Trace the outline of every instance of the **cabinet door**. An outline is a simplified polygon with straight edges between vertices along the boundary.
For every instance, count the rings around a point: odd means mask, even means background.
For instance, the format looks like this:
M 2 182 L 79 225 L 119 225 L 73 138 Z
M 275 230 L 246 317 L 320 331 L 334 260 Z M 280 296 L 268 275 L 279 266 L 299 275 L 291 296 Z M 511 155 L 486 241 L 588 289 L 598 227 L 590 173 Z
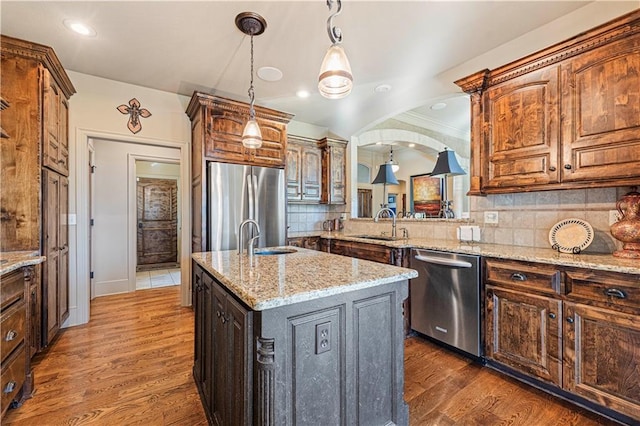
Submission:
M 596 49 L 586 54 L 577 56 L 566 63 L 562 68 L 563 127 L 562 132 L 562 181 L 568 181 L 620 179 L 635 180 L 640 176 L 640 67 L 640 34 L 635 34 L 617 42 Z
M 240 118 L 224 111 L 216 111 L 211 109 L 207 109 L 205 122 L 205 140 L 204 155 L 209 159 L 219 161 L 237 163 L 241 163 L 245 162 L 245 149 L 241 141 L 244 124 Z
M 260 127 L 263 139 L 262 147 L 255 149 L 251 149 L 245 148 L 246 160 L 256 165 L 267 167 L 285 167 L 286 155 L 285 149 L 286 145 L 286 125 L 256 118 Z
M 321 203 L 332 204 L 346 204 L 346 143 L 338 142 L 324 144 L 323 153 L 323 162 L 322 166 L 323 178 L 322 185 L 324 189 L 322 195 Z
M 42 312 L 43 322 L 42 344 L 46 347 L 58 330 L 60 317 L 58 307 L 58 283 L 60 275 L 59 248 L 59 219 L 60 209 L 59 200 L 60 176 L 56 173 L 43 168 L 43 239 L 44 255 L 46 260 L 43 266 L 43 292 L 42 296 L 43 308 Z
M 559 67 L 555 66 L 526 74 L 490 88 L 484 96 L 485 146 L 486 157 L 483 163 L 484 170 L 482 174 L 487 178 L 482 181 L 483 188 L 490 189 L 521 187 L 559 182 L 558 159 L 559 113 L 558 81 Z
M 487 285 L 486 296 L 486 353 L 487 357 L 527 374 L 557 385 L 561 386 L 562 370 L 562 321 L 561 301 L 546 297 L 505 290 Z
M 640 322 L 637 315 L 619 313 L 614 311 L 565 301 L 564 308 L 565 325 L 564 370 L 564 389 L 630 416 L 635 419 L 640 419 Z
M 304 201 L 312 201 L 319 202 L 321 197 L 322 162 L 321 150 L 315 146 L 305 146 L 302 150 L 302 169 L 301 173 L 302 189 L 301 199 Z
M 58 101 L 60 102 L 58 112 L 59 113 L 58 120 L 59 151 L 58 164 L 59 166 L 58 170 L 62 175 L 67 176 L 69 175 L 69 152 L 68 129 L 68 112 L 69 108 L 67 99 L 61 94 Z
M 43 152 L 42 165 L 57 171 L 60 169 L 59 159 L 62 157 L 59 136 L 60 99 L 62 96 L 61 92 L 48 70 L 43 68 L 41 74 L 43 78 L 43 143 L 42 148 Z
M 249 381 L 252 375 L 250 354 L 253 353 L 251 340 L 248 331 L 248 312 L 232 296 L 228 294 L 226 308 L 227 342 L 227 376 L 228 415 L 226 424 L 235 425 L 250 424 L 251 415 L 249 411 L 250 405 L 246 403 L 248 399 L 245 394 L 245 390 L 251 389 Z
M 68 292 L 69 284 L 69 255 L 68 232 L 68 205 L 69 183 L 68 178 L 60 176 L 59 181 L 59 185 L 58 202 L 59 206 L 58 225 L 59 263 L 58 288 L 58 307 L 59 323 L 61 327 L 63 322 L 69 317 L 69 296 Z
M 302 171 L 302 147 L 298 145 L 290 144 L 287 146 L 286 163 L 287 191 L 287 201 L 300 201 L 302 196 L 302 179 L 301 175 Z
M 205 312 L 204 297 L 204 289 L 202 281 L 202 269 L 195 263 L 193 263 L 192 272 L 192 303 L 195 312 L 194 329 L 194 362 L 193 373 L 196 384 L 200 389 L 200 393 L 204 393 L 202 388 L 203 380 L 203 361 L 204 355 L 203 350 L 205 337 L 204 334 L 204 316 Z
M 212 354 L 210 360 L 206 362 L 212 367 L 211 374 L 211 402 L 210 411 L 215 425 L 226 425 L 230 424 L 228 415 L 227 402 L 229 388 L 227 382 L 227 358 L 228 350 L 226 316 L 225 317 L 226 301 L 226 292 L 218 285 L 212 282 L 212 302 L 211 311 L 213 315 L 211 319 L 212 323 L 212 343 L 211 348 L 206 349 L 208 353 Z M 207 275 L 205 275 L 205 280 L 212 279 Z

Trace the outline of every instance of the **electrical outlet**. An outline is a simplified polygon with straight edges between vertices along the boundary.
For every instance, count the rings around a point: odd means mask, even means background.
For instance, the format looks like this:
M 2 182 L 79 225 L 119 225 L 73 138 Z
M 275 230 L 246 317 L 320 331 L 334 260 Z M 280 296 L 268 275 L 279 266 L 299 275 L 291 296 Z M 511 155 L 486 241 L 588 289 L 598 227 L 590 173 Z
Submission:
M 320 354 L 331 350 L 331 322 L 327 322 L 316 325 L 316 354 Z
M 499 222 L 499 213 L 496 211 L 485 211 L 484 214 L 484 223 L 487 224 L 498 224 Z
M 620 215 L 618 211 L 616 210 L 610 210 L 609 213 L 609 225 L 611 225 L 619 221 L 620 219 Z

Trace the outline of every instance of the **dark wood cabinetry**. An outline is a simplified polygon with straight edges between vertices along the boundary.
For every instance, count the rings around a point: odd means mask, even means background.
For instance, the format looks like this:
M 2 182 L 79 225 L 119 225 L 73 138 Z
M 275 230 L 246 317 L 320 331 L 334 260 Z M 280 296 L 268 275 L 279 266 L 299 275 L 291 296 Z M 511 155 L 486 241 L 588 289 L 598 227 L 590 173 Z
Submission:
M 409 258 L 406 249 L 392 247 L 376 244 L 371 244 L 354 241 L 350 241 L 337 239 L 328 239 L 322 238 L 320 244 L 320 249 L 323 251 L 346 256 L 399 266 L 408 267 Z
M 29 328 L 34 330 L 29 352 L 33 353 L 50 343 L 69 313 L 68 296 L 68 231 L 67 227 L 68 201 L 68 100 L 76 91 L 53 50 L 49 47 L 2 35 L 2 97 L 11 106 L 2 112 L 2 127 L 9 137 L 3 140 L 1 151 L 2 173 L 1 199 L 2 213 L 0 220 L 2 235 L 0 250 L 5 251 L 32 250 L 40 252 L 48 258 L 42 266 L 41 284 L 27 290 L 29 313 Z
M 638 387 L 640 380 L 640 276 L 611 272 L 505 260 L 487 259 L 485 263 L 486 303 L 486 354 L 488 359 L 524 374 L 549 383 L 558 388 L 636 420 L 640 420 L 640 393 Z
M 257 121 L 260 127 L 263 138 L 262 147 L 257 149 L 244 148 L 241 139 L 244 126 L 249 116 L 249 104 L 207 94 L 194 92 L 186 111 L 191 121 L 192 145 L 191 159 L 192 175 L 192 252 L 206 252 L 207 218 L 207 165 L 210 161 L 280 168 L 285 168 L 287 139 L 287 125 L 293 115 L 257 106 L 255 108 Z
M 287 202 L 298 202 L 319 203 L 321 199 L 322 179 L 322 151 L 315 140 L 308 139 L 295 136 L 290 136 L 288 140 L 287 149 L 286 167 L 287 185 Z
M 30 398 L 33 391 L 33 379 L 30 360 L 31 330 L 27 315 L 29 311 L 28 300 L 28 292 L 32 285 L 37 285 L 37 277 L 34 266 L 26 266 L 4 274 L 0 279 L 0 296 L 1 300 L 0 315 L 0 333 L 2 337 L 1 354 L 1 416 L 3 417 L 9 407 L 13 403 L 20 405 L 25 399 Z
M 347 141 L 325 138 L 318 143 L 322 151 L 322 194 L 321 203 L 326 204 L 346 204 L 346 151 Z
M 218 425 L 230 425 L 249 424 L 242 419 L 250 419 L 252 404 L 245 396 L 244 391 L 249 388 L 252 375 L 252 365 L 248 356 L 252 349 L 250 326 L 251 313 L 239 303 L 208 274 L 195 264 L 193 270 L 193 283 L 196 317 L 195 334 L 194 377 L 198 386 L 210 423 Z
M 316 236 L 310 236 L 308 237 L 292 237 L 287 239 L 287 245 L 309 249 L 316 250 L 321 250 L 320 237 Z
M 471 96 L 472 131 L 471 194 L 496 193 L 631 185 L 638 183 L 640 168 L 640 119 L 637 112 L 640 107 L 640 76 L 637 71 L 640 66 L 640 11 L 635 11 L 577 36 L 494 70 L 484 70 L 455 82 Z

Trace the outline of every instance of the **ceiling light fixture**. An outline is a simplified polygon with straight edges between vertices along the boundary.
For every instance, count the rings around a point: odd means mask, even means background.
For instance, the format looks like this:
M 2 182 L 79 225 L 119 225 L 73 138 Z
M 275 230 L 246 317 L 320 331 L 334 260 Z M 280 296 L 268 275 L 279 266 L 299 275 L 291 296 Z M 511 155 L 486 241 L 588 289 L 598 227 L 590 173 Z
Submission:
M 340 44 L 342 41 L 342 33 L 339 27 L 333 26 L 333 18 L 342 12 L 341 0 L 335 0 L 337 4 L 337 9 L 335 13 L 331 14 L 327 21 L 327 31 L 332 44 L 327 51 L 322 62 L 318 79 L 318 88 L 322 96 L 329 99 L 339 99 L 347 96 L 351 92 L 353 85 L 353 78 L 350 65 L 348 59 L 344 50 Z M 330 12 L 334 4 L 334 0 L 325 0 Z
M 392 167 L 392 171 L 394 172 L 394 175 L 399 169 L 400 168 L 398 164 L 393 161 L 393 148 L 391 145 L 390 154 L 390 158 L 389 163 L 390 163 Z
M 66 19 L 62 22 L 66 28 L 72 31 L 77 34 L 88 37 L 95 37 L 97 34 L 95 30 L 91 27 L 81 22 L 74 20 L 70 19 Z
M 251 65 L 251 69 L 250 86 L 248 90 L 249 99 L 250 99 L 249 119 L 246 124 L 242 136 L 242 145 L 248 148 L 260 148 L 262 144 L 262 136 L 260 128 L 255 118 L 254 102 L 255 98 L 253 83 L 254 73 L 254 49 L 253 36 L 262 34 L 266 28 L 266 22 L 264 18 L 257 13 L 249 12 L 244 12 L 237 15 L 235 19 L 235 23 L 239 30 L 245 34 L 250 36 L 251 44 L 251 55 L 250 59 Z
M 302 98 L 308 98 L 310 95 L 309 91 L 305 90 L 298 90 L 296 93 L 297 97 Z

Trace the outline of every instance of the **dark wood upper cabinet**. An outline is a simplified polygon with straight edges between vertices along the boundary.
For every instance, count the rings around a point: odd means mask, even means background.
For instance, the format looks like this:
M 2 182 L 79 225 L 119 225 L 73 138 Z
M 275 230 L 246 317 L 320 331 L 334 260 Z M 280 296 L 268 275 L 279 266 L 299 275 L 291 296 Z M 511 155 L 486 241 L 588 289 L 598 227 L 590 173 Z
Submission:
M 320 141 L 319 145 L 322 150 L 322 185 L 323 189 L 322 194 L 321 203 L 326 204 L 346 204 L 346 189 L 347 185 L 346 178 L 346 153 L 347 141 L 325 138 Z
M 322 151 L 315 140 L 294 136 L 289 136 L 287 146 L 286 170 L 287 188 L 287 201 L 292 202 L 319 203 L 321 199 L 322 179 Z
M 514 192 L 633 185 L 639 182 L 640 168 L 640 14 L 640 9 L 570 39 L 493 70 L 483 70 L 454 82 L 471 96 L 471 195 Z

